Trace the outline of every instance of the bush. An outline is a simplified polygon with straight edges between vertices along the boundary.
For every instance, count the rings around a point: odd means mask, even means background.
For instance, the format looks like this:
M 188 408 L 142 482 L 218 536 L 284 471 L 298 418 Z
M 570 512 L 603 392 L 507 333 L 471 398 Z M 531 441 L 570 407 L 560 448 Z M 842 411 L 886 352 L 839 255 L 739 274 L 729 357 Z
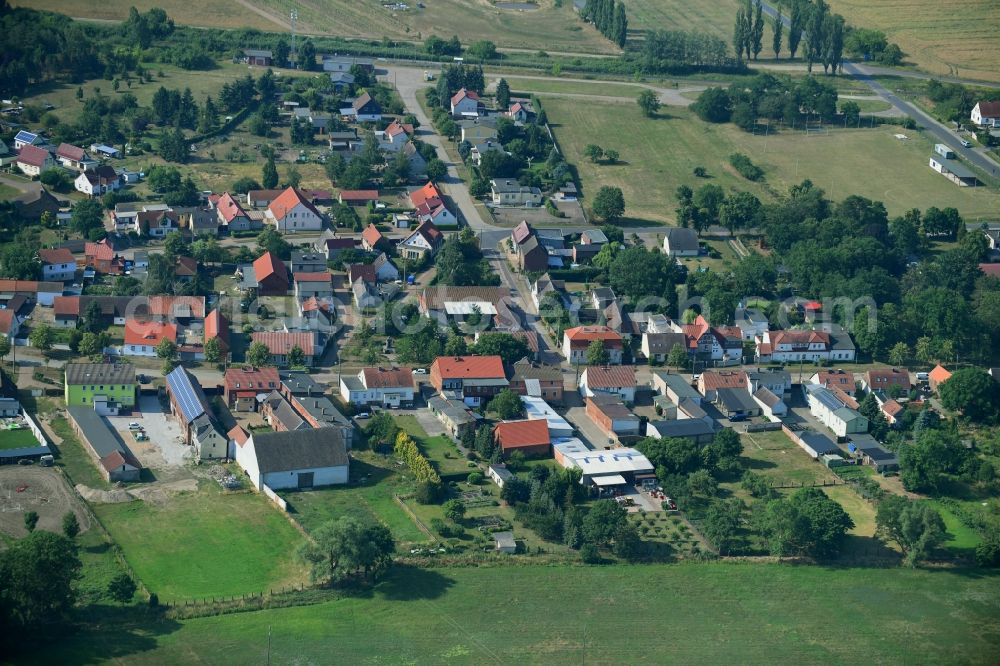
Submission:
M 580 550 L 582 561 L 587 564 L 598 564 L 602 562 L 602 559 L 596 546 L 590 543 L 585 543 Z
M 414 493 L 414 497 L 419 504 L 433 504 L 438 502 L 443 496 L 444 487 L 440 481 L 434 482 L 428 481 L 424 481 L 417 484 Z
M 707 177 L 707 171 L 703 166 L 699 166 L 694 168 L 693 175 L 700 178 L 704 178 Z
M 477 471 L 469 474 L 467 478 L 467 482 L 471 485 L 478 485 L 483 482 L 484 478 L 483 474 Z
M 742 176 L 751 181 L 758 181 L 762 179 L 764 175 L 763 169 L 753 164 L 749 157 L 741 153 L 735 153 L 729 156 L 729 162 Z

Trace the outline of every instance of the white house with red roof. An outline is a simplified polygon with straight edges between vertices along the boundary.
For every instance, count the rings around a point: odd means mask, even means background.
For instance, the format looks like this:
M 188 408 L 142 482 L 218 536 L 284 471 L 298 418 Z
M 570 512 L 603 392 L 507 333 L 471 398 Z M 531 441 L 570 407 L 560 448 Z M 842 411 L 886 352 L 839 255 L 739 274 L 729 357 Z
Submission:
M 529 113 L 525 105 L 520 102 L 512 102 L 510 105 L 505 115 L 515 121 L 521 123 L 526 122 L 529 116 Z
M 17 334 L 20 328 L 21 322 L 17 315 L 13 310 L 8 309 L 0 310 L 0 334 L 12 340 Z
M 84 171 L 95 167 L 98 163 L 88 156 L 83 148 L 67 143 L 61 143 L 57 148 L 55 154 L 56 160 L 64 167 L 71 170 Z
M 318 356 L 322 354 L 323 350 L 318 343 L 318 334 L 314 331 L 265 331 L 252 333 L 251 338 L 253 342 L 260 342 L 267 346 L 270 353 L 271 362 L 275 365 L 280 366 L 288 365 L 288 356 L 295 347 L 301 349 L 305 357 L 305 366 L 312 366 Z
M 407 132 L 407 125 L 402 124 L 398 120 L 394 120 L 386 129 L 375 133 L 381 149 L 387 152 L 396 153 L 403 149 L 413 132 L 412 125 Z
M 38 256 L 41 263 L 43 280 L 60 282 L 74 279 L 77 267 L 74 255 L 66 248 L 55 248 L 53 249 L 42 249 L 38 251 Z
M 139 321 L 135 319 L 126 320 L 124 335 L 124 344 L 122 350 L 123 355 L 130 356 L 139 356 L 156 357 L 156 347 L 165 339 L 177 344 L 177 326 L 173 324 L 149 321 L 150 322 Z
M 15 161 L 18 168 L 26 175 L 31 177 L 38 176 L 44 171 L 56 166 L 56 162 L 48 150 L 32 145 L 24 145 L 21 149 Z
M 225 227 L 231 231 L 243 231 L 262 228 L 263 224 L 259 219 L 253 218 L 248 214 L 239 200 L 232 196 L 228 191 L 213 201 L 210 197 L 210 203 L 215 209 L 220 225 Z
M 268 205 L 265 215 L 267 222 L 274 225 L 278 231 L 294 232 L 303 231 L 321 231 L 323 227 L 323 217 L 315 207 L 304 195 L 299 189 L 288 187 Z
M 970 117 L 972 122 L 978 126 L 983 127 L 1000 127 L 1000 100 L 996 101 L 983 101 L 979 102 L 973 107 Z
M 620 334 L 607 326 L 599 325 L 573 327 L 564 331 L 562 350 L 564 356 L 571 364 L 581 364 L 586 363 L 586 352 L 592 342 L 599 341 L 608 353 L 610 363 L 619 365 L 622 361 L 623 347 L 623 339 Z
M 804 330 L 785 330 L 783 331 L 769 331 L 756 338 L 756 361 L 787 362 L 830 360 L 832 347 L 830 334 L 822 331 Z
M 453 116 L 472 117 L 478 117 L 484 106 L 477 93 L 469 90 L 463 87 L 451 97 L 450 104 L 451 113 Z
M 346 376 L 341 378 L 340 387 L 341 398 L 346 402 L 357 405 L 375 404 L 391 407 L 412 404 L 415 392 L 413 377 L 410 368 L 397 368 L 365 367 L 355 376 Z
M 578 384 L 579 391 L 583 397 L 591 397 L 597 394 L 612 394 L 617 396 L 626 403 L 633 403 L 635 399 L 636 385 L 635 368 L 631 366 L 618 365 L 616 366 L 591 366 L 586 368 L 581 375 Z

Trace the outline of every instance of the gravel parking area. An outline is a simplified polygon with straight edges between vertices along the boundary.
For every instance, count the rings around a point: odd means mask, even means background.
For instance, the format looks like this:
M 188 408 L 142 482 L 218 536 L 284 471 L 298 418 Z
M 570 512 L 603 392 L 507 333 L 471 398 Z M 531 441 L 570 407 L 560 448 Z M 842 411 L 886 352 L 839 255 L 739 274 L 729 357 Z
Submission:
M 141 396 L 139 404 L 139 412 L 126 416 L 109 417 L 109 421 L 144 466 L 154 469 L 177 467 L 182 466 L 194 457 L 194 449 L 184 443 L 183 432 L 177 420 L 168 413 L 164 412 L 157 396 Z M 137 442 L 128 427 L 130 422 L 137 422 L 142 426 L 150 440 Z

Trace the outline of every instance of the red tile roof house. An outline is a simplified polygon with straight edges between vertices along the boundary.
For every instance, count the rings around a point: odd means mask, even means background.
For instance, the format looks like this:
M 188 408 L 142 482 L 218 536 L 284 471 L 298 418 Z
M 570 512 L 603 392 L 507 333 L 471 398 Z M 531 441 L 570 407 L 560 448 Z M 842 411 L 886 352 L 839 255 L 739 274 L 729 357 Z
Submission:
M 261 394 L 267 394 L 281 386 L 277 368 L 271 367 L 258 368 L 246 367 L 244 368 L 229 368 L 226 372 L 224 378 L 224 395 L 227 405 L 236 411 L 255 411 L 257 407 L 256 395 Z
M 709 402 L 713 402 L 718 398 L 717 390 L 727 388 L 747 390 L 749 383 L 748 377 L 746 373 L 742 371 L 713 371 L 709 370 L 702 373 L 698 381 L 698 390 Z
M 156 356 L 156 348 L 165 338 L 177 344 L 177 325 L 157 322 L 145 322 L 134 319 L 128 319 L 125 325 L 123 354 L 127 356 Z
M 226 191 L 214 204 L 220 225 L 226 227 L 230 232 L 237 231 L 244 231 L 262 227 L 262 222 L 256 220 L 252 220 L 239 201 Z
M 107 239 L 97 242 L 87 242 L 85 246 L 85 265 L 100 274 L 109 274 L 118 275 L 124 272 L 124 263 L 117 255 L 114 248 Z
M 317 341 L 317 333 L 313 331 L 264 331 L 251 334 L 252 342 L 262 342 L 268 347 L 271 358 L 271 362 L 278 366 L 288 366 L 288 357 L 292 349 L 296 347 L 301 349 L 305 357 L 305 366 L 312 366 L 323 351 Z
M 493 431 L 494 440 L 500 447 L 504 456 L 508 456 L 514 451 L 520 451 L 526 456 L 544 457 L 551 454 L 551 442 L 546 419 L 532 420 L 503 422 L 496 425 Z
M 635 370 L 633 366 L 589 366 L 580 374 L 579 387 L 581 395 L 585 397 L 590 397 L 596 394 L 608 394 L 617 396 L 626 403 L 635 403 L 636 381 Z
M 432 210 L 438 206 L 443 204 L 443 196 L 436 186 L 433 182 L 428 182 L 422 187 L 410 194 L 410 200 L 415 209 L 423 209 Z
M 618 364 L 622 363 L 623 345 L 623 339 L 621 335 L 607 326 L 579 326 L 574 328 L 567 329 L 564 333 L 562 348 L 563 356 L 572 364 L 586 364 L 586 353 L 589 346 L 595 340 L 601 341 L 609 356 L 610 364 Z
M 840 369 L 835 369 L 831 370 L 826 370 L 815 373 L 810 379 L 811 383 L 817 384 L 828 388 L 837 387 L 847 394 L 853 396 L 856 391 L 856 385 L 853 373 Z
M 463 87 L 450 98 L 450 108 L 452 116 L 478 116 L 480 111 L 484 106 L 477 93 L 470 91 Z
M 904 412 L 905 408 L 894 399 L 889 399 L 880 405 L 880 410 L 883 414 L 890 425 L 896 425 L 900 415 Z
M 58 147 L 55 153 L 56 158 L 65 168 L 80 171 L 87 169 L 94 162 L 87 157 L 83 148 L 67 143 L 61 143 Z
M 353 206 L 366 206 L 369 202 L 373 203 L 379 200 L 379 194 L 378 190 L 342 190 L 338 196 L 338 200 L 341 204 L 345 204 Z
M 457 392 L 467 405 L 474 406 L 484 404 L 509 385 L 500 356 L 460 356 L 458 357 L 439 357 L 433 363 L 430 370 L 430 383 L 440 393 Z
M 56 163 L 51 154 L 48 150 L 31 145 L 26 145 L 21 148 L 19 155 L 16 159 L 16 164 L 23 173 L 31 177 L 35 176 L 39 176 L 42 172 L 55 167 Z
M 937 392 L 940 386 L 952 376 L 952 373 L 942 366 L 937 364 L 928 374 L 928 382 L 931 390 Z
M 9 309 L 0 310 L 0 334 L 10 339 L 14 338 L 17 334 L 21 323 L 14 311 Z
M 224 355 L 229 353 L 230 349 L 230 333 L 229 322 L 219 309 L 211 311 L 205 318 L 204 323 L 204 337 L 205 341 L 216 338 L 220 340 L 222 351 Z
M 904 396 L 909 393 L 911 386 L 909 372 L 904 369 L 890 368 L 872 369 L 863 374 L 862 385 L 867 392 L 876 391 L 885 391 L 888 395 L 894 385 Z
M 42 275 L 44 281 L 66 281 L 74 279 L 77 267 L 74 255 L 66 247 L 56 249 L 42 249 L 37 252 L 43 268 Z
M 362 233 L 362 247 L 367 251 L 371 252 L 382 249 L 389 244 L 385 237 L 371 222 Z
M 294 274 L 294 291 L 296 298 L 300 301 L 313 297 L 322 300 L 330 301 L 334 295 L 334 291 L 332 279 L 332 274 L 328 271 L 321 272 L 303 272 Z
M 277 197 L 269 203 L 265 215 L 268 223 L 273 224 L 278 231 L 292 232 L 305 231 L 319 231 L 323 229 L 324 223 L 323 216 L 305 196 L 302 192 L 292 187 L 288 187 Z
M 253 262 L 253 270 L 257 284 L 258 296 L 286 296 L 289 289 L 288 271 L 284 263 L 275 255 L 270 252 L 267 252 Z

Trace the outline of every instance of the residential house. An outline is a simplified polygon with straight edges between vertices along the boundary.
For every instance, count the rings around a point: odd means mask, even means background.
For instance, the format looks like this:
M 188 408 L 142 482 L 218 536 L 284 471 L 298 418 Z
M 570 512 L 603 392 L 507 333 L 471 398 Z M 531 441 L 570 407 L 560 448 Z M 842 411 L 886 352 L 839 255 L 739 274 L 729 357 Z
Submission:
M 130 356 L 138 356 L 157 357 L 156 347 L 165 339 L 177 344 L 177 325 L 150 321 L 141 321 L 134 319 L 126 320 L 124 335 L 124 344 L 122 348 L 123 355 Z
M 845 394 L 836 395 L 832 390 L 813 384 L 804 384 L 803 388 L 812 414 L 816 417 L 828 428 L 841 438 L 854 433 L 865 433 L 868 429 L 868 420 L 857 411 L 857 403 L 851 398 Z
M 297 300 L 301 301 L 313 297 L 321 301 L 332 301 L 334 294 L 332 275 L 328 270 L 319 272 L 302 272 L 293 274 L 294 282 L 294 293 Z
M 636 390 L 635 370 L 633 366 L 618 366 L 590 366 L 585 368 L 579 379 L 579 389 L 582 396 L 589 397 L 598 394 L 614 394 L 626 403 L 634 403 Z
M 437 394 L 427 399 L 428 408 L 442 424 L 450 435 L 457 440 L 470 433 L 474 432 L 478 422 L 478 418 L 463 401 L 450 400 Z
M 853 373 L 840 369 L 818 371 L 810 377 L 810 383 L 829 388 L 837 388 L 849 395 L 853 397 L 856 391 L 856 385 Z
M 751 308 L 738 308 L 736 314 L 735 320 L 736 327 L 740 329 L 744 341 L 753 341 L 759 336 L 763 336 L 769 329 L 769 322 L 767 317 L 764 313 L 757 309 Z
M 493 438 L 497 445 L 501 448 L 503 455 L 508 456 L 514 451 L 521 451 L 525 456 L 542 457 L 549 455 L 551 448 L 551 441 L 546 420 L 523 420 L 503 422 L 496 425 L 493 430 Z
M 342 109 L 340 114 L 352 117 L 358 122 L 378 122 L 382 116 L 382 111 L 380 106 L 371 96 L 368 92 L 364 92 L 353 101 L 351 105 L 346 111 Z
M 482 166 L 482 160 L 487 154 L 493 152 L 506 153 L 502 145 L 496 139 L 487 139 L 473 144 L 469 151 L 469 160 L 474 166 L 478 167 Z
M 99 402 L 108 405 L 113 412 L 117 413 L 118 409 L 131 410 L 136 404 L 137 385 L 134 366 L 128 363 L 70 363 L 65 366 L 64 401 L 68 407 L 84 406 L 93 409 L 94 405 Z
M 307 250 L 292 250 L 288 267 L 290 271 L 293 275 L 297 273 L 309 273 L 322 272 L 327 270 L 327 260 L 324 254 L 318 252 Z
M 435 184 L 429 181 L 422 187 L 417 189 L 410 193 L 410 201 L 418 215 L 428 214 L 434 209 L 444 203 L 444 198 L 442 194 Z
M 385 252 L 381 252 L 373 261 L 371 265 L 374 271 L 375 277 L 378 282 L 392 282 L 400 279 L 400 272 L 392 262 L 389 257 Z
M 715 430 L 713 426 L 700 419 L 687 418 L 674 420 L 651 421 L 647 423 L 645 433 L 646 437 L 667 438 L 680 438 L 687 439 L 698 445 L 703 445 L 711 443 L 715 436 Z
M 471 406 L 478 406 L 486 403 L 509 385 L 504 369 L 502 359 L 498 356 L 458 356 L 454 357 L 437 357 L 430 368 L 430 383 L 440 393 L 453 394 Z
M 410 137 L 413 133 L 412 124 L 407 131 L 407 126 L 401 123 L 396 119 L 383 130 L 375 132 L 376 137 L 382 150 L 391 153 L 396 153 L 402 150 L 404 146 L 408 143 Z
M 428 162 L 420 152 L 415 143 L 409 141 L 402 147 L 402 152 L 405 156 L 409 165 L 409 175 L 411 179 L 414 179 L 426 177 Z
M 26 175 L 30 177 L 37 177 L 44 171 L 56 167 L 56 163 L 51 154 L 47 149 L 32 145 L 24 145 L 19 151 L 18 155 L 15 161 L 16 166 Z
M 267 222 L 274 225 L 277 230 L 285 232 L 312 231 L 319 231 L 323 229 L 324 222 L 321 214 L 299 189 L 288 187 L 268 205 L 265 215 Z
M 38 256 L 42 266 L 42 274 L 43 280 L 61 282 L 73 280 L 76 274 L 76 261 L 73 255 L 68 249 L 59 248 L 57 249 L 43 249 L 38 251 Z
M 387 369 L 379 367 L 365 367 L 355 376 L 342 376 L 340 383 L 340 396 L 346 402 L 356 405 L 365 405 L 374 404 L 394 408 L 411 405 L 414 401 L 415 387 L 411 370 L 404 368 Z
M 653 389 L 670 399 L 675 405 L 679 404 L 682 400 L 687 399 L 693 400 L 696 404 L 700 404 L 702 397 L 681 375 L 675 373 L 663 372 L 652 372 Z
M 218 308 L 208 313 L 204 320 L 204 337 L 205 341 L 212 339 L 218 339 L 220 344 L 223 357 L 224 359 L 229 353 L 231 348 L 230 337 L 230 328 L 228 320 Z
M 492 204 L 499 206 L 532 207 L 542 205 L 542 194 L 539 188 L 520 185 L 516 180 L 506 179 L 492 179 L 490 183 Z
M 313 366 L 322 354 L 323 350 L 318 341 L 318 333 L 314 331 L 265 331 L 251 333 L 252 342 L 260 342 L 266 345 L 270 354 L 270 359 L 273 364 L 279 366 L 285 366 L 289 364 L 289 355 L 292 350 L 297 347 L 303 352 L 305 365 L 309 367 Z
M 678 345 L 685 353 L 685 359 L 687 355 L 687 350 L 686 339 L 683 333 L 672 332 L 664 333 L 653 333 L 647 332 L 642 335 L 641 345 L 640 349 L 643 356 L 651 362 L 659 363 L 665 361 L 673 348 Z
M 380 250 L 390 245 L 389 241 L 385 237 L 377 228 L 375 225 L 370 223 L 362 233 L 362 247 L 369 252 Z
M 361 278 L 357 278 L 351 284 L 352 296 L 352 300 L 356 308 L 363 311 L 377 309 L 383 302 L 374 282 Z
M 273 200 L 277 199 L 282 194 L 284 190 L 278 189 L 266 189 L 264 190 L 249 190 L 247 193 L 247 205 L 256 209 L 267 208 Z
M 237 368 L 232 366 L 226 370 L 224 377 L 224 398 L 229 408 L 235 411 L 255 411 L 257 407 L 257 396 L 268 393 L 279 388 L 280 382 L 277 368 L 271 367 L 256 368 L 250 367 Z
M 412 232 L 397 244 L 397 251 L 401 258 L 409 260 L 418 261 L 428 254 L 433 256 L 443 243 L 444 237 L 432 221 L 424 221 Z
M 510 104 L 504 115 L 515 121 L 515 123 L 523 123 L 527 121 L 529 116 L 529 112 L 524 104 L 518 101 L 515 101 Z
M 236 460 L 250 480 L 254 487 L 266 493 L 283 489 L 306 488 L 346 484 L 349 478 L 349 459 L 347 448 L 342 441 L 330 438 L 324 429 L 307 429 L 299 431 L 252 433 L 244 445 L 236 448 Z
M 895 400 L 890 398 L 879 403 L 879 408 L 889 425 L 894 427 L 898 425 L 901 416 L 906 409 L 900 403 Z
M 459 138 L 460 142 L 467 142 L 471 145 L 475 145 L 487 140 L 497 139 L 496 119 L 491 117 L 481 117 L 457 121 L 461 133 Z
M 698 256 L 700 252 L 700 248 L 698 236 L 696 231 L 690 228 L 672 227 L 666 230 L 664 237 L 663 246 L 664 254 L 670 257 L 683 257 Z
M 180 283 L 187 283 L 192 281 L 197 277 L 199 268 L 197 260 L 188 256 L 177 256 L 175 259 L 173 276 L 176 281 Z
M 749 385 L 749 379 L 745 371 L 722 371 L 708 370 L 701 373 L 698 379 L 698 391 L 708 402 L 716 402 L 719 389 L 734 388 L 746 392 Z
M 904 369 L 892 368 L 879 368 L 869 370 L 862 375 L 861 386 L 867 392 L 882 391 L 892 396 L 897 395 L 906 396 L 911 388 L 910 373 Z
M 509 481 L 514 476 L 504 463 L 493 463 L 488 466 L 487 471 L 488 478 L 495 483 L 498 487 L 502 489 L 507 481 Z
M 252 219 L 237 199 L 232 196 L 229 192 L 225 192 L 214 204 L 220 224 L 231 232 L 251 230 L 263 225 L 259 220 Z
M 640 434 L 641 420 L 629 410 L 619 396 L 609 393 L 599 393 L 585 397 L 585 414 L 613 440 L 619 437 L 636 436 Z
M 557 366 L 553 366 L 537 364 L 526 358 L 513 363 L 513 373 L 509 386 L 511 390 L 520 395 L 540 398 L 550 403 L 559 404 L 563 402 L 564 383 L 561 369 Z
M 996 128 L 1000 127 L 1000 100 L 995 101 L 981 101 L 976 103 L 971 112 L 970 116 L 971 122 L 979 127 L 983 127 Z
M 136 230 L 138 234 L 154 238 L 164 238 L 172 232 L 180 230 L 180 214 L 173 210 L 156 207 L 145 207 L 144 210 L 138 212 L 135 217 Z
M 952 373 L 938 363 L 928 374 L 928 381 L 931 391 L 938 392 L 941 385 L 947 381 L 952 375 Z
M 671 327 L 684 333 L 689 354 L 705 360 L 717 361 L 723 364 L 733 364 L 741 359 L 743 347 L 742 332 L 737 327 L 725 326 L 712 326 L 702 315 L 698 315 L 692 324 L 686 324 L 679 326 L 675 324 Z
M 492 316 L 498 315 L 498 304 L 510 302 L 510 290 L 506 287 L 464 287 L 426 287 L 418 294 L 418 305 L 421 314 L 432 318 L 441 323 L 446 323 L 450 320 L 461 320 L 477 310 L 481 315 Z
M 451 115 L 455 117 L 461 117 L 478 116 L 484 106 L 477 93 L 469 90 L 463 87 L 451 97 L 450 102 Z
M 790 397 L 792 386 L 791 374 L 787 371 L 775 368 L 759 369 L 749 369 L 746 371 L 748 380 L 748 389 L 751 393 L 756 391 L 761 388 L 766 388 L 781 398 Z
M 335 232 L 331 230 L 326 230 L 322 236 L 318 239 L 314 245 L 315 250 L 322 255 L 324 255 L 327 261 L 336 261 L 341 253 L 346 250 L 354 249 L 359 244 L 356 239 L 344 237 L 337 237 Z
M 765 387 L 760 387 L 752 394 L 752 398 L 760 408 L 760 413 L 772 420 L 782 418 L 786 416 L 788 412 L 788 407 L 781 397 Z
M 185 369 L 179 366 L 166 376 L 166 387 L 170 403 L 171 412 L 178 420 L 184 432 L 185 443 L 194 446 L 200 460 L 228 457 L 228 441 L 216 427 L 212 411 L 200 383 Z
M 549 254 L 547 249 L 540 242 L 536 235 L 531 235 L 522 243 L 516 247 L 517 267 L 524 272 L 538 272 L 547 270 L 549 266 Z
M 23 147 L 28 146 L 40 147 L 47 145 L 47 141 L 44 136 L 38 133 L 33 133 L 26 130 L 19 130 L 15 136 L 13 146 L 15 152 L 20 152 Z
M 756 338 L 756 362 L 776 362 L 781 363 L 807 361 L 834 360 L 831 355 L 832 346 L 830 334 L 822 331 L 806 330 L 786 330 L 782 331 L 769 331 Z
M 55 158 L 64 168 L 77 171 L 84 171 L 96 166 L 96 162 L 87 156 L 83 148 L 67 143 L 61 143 L 55 151 Z
M 571 307 L 570 298 L 565 288 L 565 282 L 562 280 L 554 280 L 547 272 L 536 280 L 530 283 L 530 295 L 536 309 L 540 309 L 547 296 L 552 294 L 568 309 Z
M 124 186 L 122 178 L 112 166 L 103 165 L 92 169 L 81 172 L 74 182 L 75 189 L 89 196 L 100 196 L 108 192 L 116 191 Z
M 579 326 L 564 330 L 562 346 L 562 353 L 570 364 L 582 364 L 587 363 L 587 350 L 592 342 L 599 341 L 608 355 L 609 364 L 618 364 L 622 363 L 623 347 L 623 338 L 619 333 L 606 326 Z
M 249 284 L 252 278 L 253 285 L 257 290 L 258 296 L 286 296 L 289 289 L 288 273 L 285 264 L 275 255 L 270 252 L 266 252 L 248 267 L 244 267 L 244 283 Z

